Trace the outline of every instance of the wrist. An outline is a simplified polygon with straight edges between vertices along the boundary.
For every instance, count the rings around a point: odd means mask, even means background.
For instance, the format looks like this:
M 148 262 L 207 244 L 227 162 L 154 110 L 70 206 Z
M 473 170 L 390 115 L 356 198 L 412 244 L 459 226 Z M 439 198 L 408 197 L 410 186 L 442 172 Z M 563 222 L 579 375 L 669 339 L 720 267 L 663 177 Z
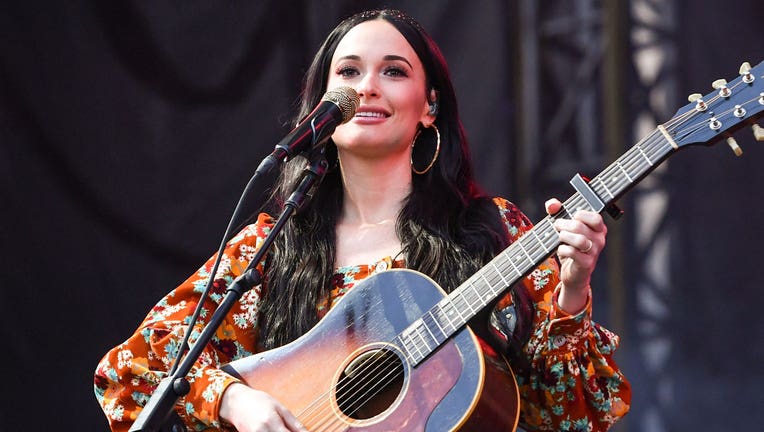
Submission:
M 222 395 L 219 407 L 219 412 L 218 414 L 221 420 L 229 424 L 233 424 L 232 419 L 232 408 L 235 404 L 237 399 L 248 387 L 240 382 L 234 382 L 227 386 Z
M 557 305 L 564 313 L 571 315 L 577 315 L 583 311 L 587 306 L 591 292 L 591 288 L 588 283 L 582 288 L 573 289 L 565 286 L 564 282 L 559 282 L 559 293 L 557 297 Z

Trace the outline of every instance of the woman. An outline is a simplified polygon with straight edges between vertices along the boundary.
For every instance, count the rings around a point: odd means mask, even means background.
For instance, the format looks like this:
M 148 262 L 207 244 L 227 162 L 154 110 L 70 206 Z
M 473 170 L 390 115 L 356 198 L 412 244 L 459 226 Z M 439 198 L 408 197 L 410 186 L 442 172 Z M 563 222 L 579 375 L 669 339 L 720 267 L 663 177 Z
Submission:
M 247 293 L 230 314 L 190 374 L 191 391 L 177 408 L 181 417 L 196 428 L 233 425 L 240 431 L 305 431 L 297 418 L 272 396 L 245 385 L 219 369 L 224 363 L 293 341 L 317 323 L 340 298 L 360 280 L 373 273 L 396 267 L 411 268 L 432 277 L 446 292 L 456 287 L 531 227 L 529 220 L 509 201 L 482 196 L 472 177 L 467 141 L 458 118 L 456 100 L 444 59 L 436 45 L 418 24 L 401 12 L 388 10 L 360 13 L 340 23 L 325 40 L 307 74 L 299 119 L 308 114 L 326 91 L 343 85 L 354 88 L 361 99 L 354 119 L 338 127 L 326 147 L 334 163 L 307 206 L 289 222 L 260 268 L 267 282 Z M 554 223 L 561 243 L 556 254 L 562 266 L 552 257 L 540 265 L 475 326 L 475 331 L 508 356 L 517 378 L 521 397 L 521 424 L 528 430 L 605 430 L 629 410 L 630 387 L 611 358 L 619 338 L 591 321 L 590 278 L 605 242 L 606 228 L 599 214 L 579 210 L 571 219 L 559 219 Z M 134 336 L 108 353 L 96 369 L 96 395 L 114 430 L 126 430 L 172 361 L 184 329 L 183 320 L 191 314 L 212 266 L 213 259 L 154 307 Z M 274 221 L 265 213 L 229 242 L 204 317 L 210 316 L 226 287 L 246 266 Z M 271 211 L 276 214 L 305 162 L 298 157 L 283 168 Z M 556 213 L 561 206 L 558 200 L 549 200 L 546 211 Z

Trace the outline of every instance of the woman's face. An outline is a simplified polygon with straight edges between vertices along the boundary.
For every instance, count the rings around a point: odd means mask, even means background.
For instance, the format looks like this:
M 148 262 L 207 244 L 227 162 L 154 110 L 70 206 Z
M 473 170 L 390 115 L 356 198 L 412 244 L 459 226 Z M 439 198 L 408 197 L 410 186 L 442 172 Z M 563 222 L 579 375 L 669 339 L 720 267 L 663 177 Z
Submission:
M 361 23 L 350 30 L 339 43 L 332 58 L 327 85 L 328 90 L 341 86 L 350 86 L 356 90 L 360 98 L 360 104 L 354 118 L 337 128 L 332 138 L 341 153 L 351 152 L 362 157 L 383 157 L 394 152 L 408 153 L 419 122 L 428 125 L 435 120 L 429 113 L 429 106 L 426 96 L 426 77 L 422 63 L 403 35 L 391 24 L 383 20 L 373 20 Z

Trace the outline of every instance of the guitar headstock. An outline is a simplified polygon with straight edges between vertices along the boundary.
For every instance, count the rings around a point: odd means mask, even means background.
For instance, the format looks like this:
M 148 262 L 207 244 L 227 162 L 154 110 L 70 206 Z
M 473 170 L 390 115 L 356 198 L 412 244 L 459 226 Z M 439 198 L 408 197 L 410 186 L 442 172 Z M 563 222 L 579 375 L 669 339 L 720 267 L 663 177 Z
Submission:
M 724 80 L 717 80 L 711 85 L 715 90 L 705 95 L 696 94 L 689 96 L 690 103 L 678 110 L 674 117 L 662 125 L 678 147 L 696 144 L 712 144 L 723 138 L 727 138 L 727 142 L 738 157 L 742 152 L 732 136 L 732 132 L 748 124 L 753 128 L 753 133 L 758 141 L 764 141 L 764 129 L 754 122 L 764 114 L 764 61 L 752 68 L 747 62 L 740 67 L 739 76 L 728 83 Z

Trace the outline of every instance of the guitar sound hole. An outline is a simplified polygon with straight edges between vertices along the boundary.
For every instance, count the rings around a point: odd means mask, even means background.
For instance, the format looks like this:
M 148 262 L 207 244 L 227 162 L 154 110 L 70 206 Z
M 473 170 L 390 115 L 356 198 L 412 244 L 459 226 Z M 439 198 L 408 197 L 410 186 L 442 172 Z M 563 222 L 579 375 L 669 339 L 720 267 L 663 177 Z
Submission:
M 383 349 L 376 349 L 362 354 L 356 358 L 346 367 L 339 380 L 335 389 L 338 406 L 342 413 L 354 419 L 368 419 L 381 413 L 391 406 L 403 387 L 404 369 L 401 360 L 394 352 Z

